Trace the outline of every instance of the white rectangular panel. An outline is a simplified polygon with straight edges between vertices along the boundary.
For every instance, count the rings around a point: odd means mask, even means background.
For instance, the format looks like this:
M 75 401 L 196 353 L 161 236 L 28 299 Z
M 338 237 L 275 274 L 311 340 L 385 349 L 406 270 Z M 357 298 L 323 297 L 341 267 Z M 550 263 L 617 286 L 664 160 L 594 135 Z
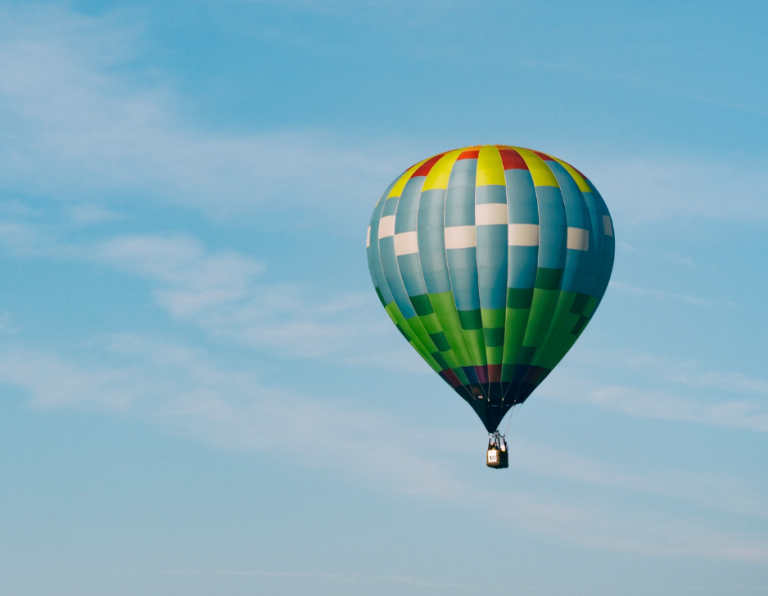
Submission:
M 368 226 L 367 232 L 366 243 L 366 248 L 370 247 L 370 240 L 371 226 Z
M 397 234 L 394 237 L 395 254 L 398 256 L 407 254 L 418 253 L 418 242 L 417 231 L 408 232 Z
M 613 238 L 613 231 L 611 219 L 609 215 L 603 215 L 604 231 L 605 235 L 612 236 Z
M 379 224 L 379 229 L 378 238 L 381 239 L 387 237 L 394 236 L 395 230 L 395 215 L 390 216 L 382 217 Z
M 576 250 L 587 251 L 589 248 L 589 230 L 572 227 L 567 227 L 567 248 Z
M 476 226 L 456 226 L 454 227 L 445 227 L 445 243 L 446 249 L 452 249 L 476 247 Z
M 539 246 L 539 224 L 509 224 L 508 231 L 508 242 L 509 246 Z
M 476 204 L 475 211 L 476 225 L 489 225 L 508 224 L 507 203 L 489 203 L 487 204 Z

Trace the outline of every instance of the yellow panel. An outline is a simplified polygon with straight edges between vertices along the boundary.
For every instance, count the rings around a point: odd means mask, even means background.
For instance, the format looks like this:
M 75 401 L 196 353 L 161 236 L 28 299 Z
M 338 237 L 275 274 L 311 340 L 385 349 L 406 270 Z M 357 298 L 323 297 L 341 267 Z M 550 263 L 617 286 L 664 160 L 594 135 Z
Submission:
M 580 191 L 585 192 L 591 192 L 591 188 L 582 175 L 577 171 L 569 164 L 557 158 L 552 158 L 565 168 L 577 184 Z
M 517 147 L 512 147 L 521 155 L 529 169 L 535 186 L 550 186 L 559 188 L 556 178 L 552 172 L 542 159 L 529 150 Z
M 437 189 L 447 189 L 450 176 L 452 169 L 457 159 L 464 149 L 462 148 L 447 153 L 436 162 L 426 178 L 422 191 Z
M 492 145 L 484 145 L 480 150 L 478 158 L 477 169 L 476 186 L 495 185 L 505 186 L 505 180 L 503 163 L 497 147 Z
M 405 172 L 401 176 L 397 181 L 390 192 L 387 197 L 388 199 L 392 197 L 399 197 L 404 187 L 412 175 L 420 166 L 431 158 L 428 158 L 421 161 L 414 165 Z

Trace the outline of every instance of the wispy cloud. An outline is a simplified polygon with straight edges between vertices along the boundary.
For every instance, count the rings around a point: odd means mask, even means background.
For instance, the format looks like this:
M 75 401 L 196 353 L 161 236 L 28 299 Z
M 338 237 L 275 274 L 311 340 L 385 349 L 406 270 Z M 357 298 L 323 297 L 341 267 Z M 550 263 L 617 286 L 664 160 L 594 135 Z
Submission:
M 18 330 L 18 326 L 14 325 L 13 318 L 11 314 L 12 313 L 0 311 L 0 335 L 5 334 L 13 333 Z
M 610 281 L 610 286 L 619 290 L 639 295 L 647 296 L 662 300 L 672 300 L 686 303 L 698 306 L 710 306 L 720 303 L 716 300 L 711 300 L 689 295 L 683 295 L 675 293 L 658 290 L 647 289 L 629 285 L 615 281 Z
M 210 255 L 202 244 L 192 238 L 145 236 L 132 236 L 112 239 L 83 250 L 88 255 L 108 265 L 146 278 L 157 284 L 154 291 L 158 304 L 175 318 L 193 323 L 215 336 L 222 337 L 253 349 L 272 351 L 287 357 L 317 357 L 346 355 L 356 353 L 351 347 L 371 336 L 390 334 L 392 331 L 383 317 L 372 317 L 370 308 L 372 297 L 370 293 L 349 293 L 330 297 L 326 300 L 310 299 L 313 288 L 297 283 L 256 283 L 256 276 L 264 270 L 264 266 L 252 258 L 233 252 Z
M 574 454 L 539 445 L 517 437 L 509 440 L 510 451 L 514 456 L 509 463 L 512 467 L 534 474 L 573 481 L 587 485 L 600 486 L 612 489 L 689 502 L 708 509 L 749 517 L 768 519 L 768 500 L 741 480 L 720 475 L 656 470 L 649 473 L 628 472 L 615 465 L 610 465 Z
M 119 221 L 125 219 L 125 215 L 96 204 L 83 204 L 73 206 L 69 211 L 69 216 L 74 224 L 84 226 L 95 224 L 99 224 L 107 222 Z
M 633 254 L 648 256 L 668 261 L 676 265 L 685 267 L 691 269 L 695 269 L 699 267 L 695 262 L 693 258 L 687 255 L 681 255 L 676 253 L 664 252 L 655 252 L 643 247 L 638 247 L 623 241 L 617 241 L 616 246 L 617 250 L 628 253 Z
M 5 188 L 96 205 L 125 197 L 167 201 L 203 210 L 215 218 L 255 209 L 311 208 L 315 218 L 326 216 L 329 202 L 358 210 L 360 195 L 374 200 L 390 180 L 407 165 L 442 147 L 412 139 L 362 140 L 325 130 L 274 130 L 242 135 L 215 132 L 183 115 L 184 98 L 152 69 L 139 65 L 142 49 L 141 28 L 123 15 L 97 18 L 79 15 L 51 5 L 17 6 L 0 11 L 0 24 L 7 34 L 0 43 L 0 132 L 0 172 Z M 768 207 L 761 190 L 767 183 L 764 164 L 718 158 L 717 162 L 678 156 L 606 158 L 604 151 L 586 155 L 582 147 L 583 165 L 609 201 L 617 221 L 652 221 L 670 219 L 766 220 Z M 327 3 L 297 2 L 298 7 L 319 8 Z
M 403 148 L 386 141 L 379 143 L 350 142 L 324 130 L 278 131 L 238 136 L 201 131 L 181 117 L 177 108 L 180 100 L 172 88 L 149 77 L 121 76 L 121 69 L 132 64 L 140 45 L 135 29 L 116 19 L 79 16 L 54 6 L 30 8 L 19 6 L 0 11 L 0 23 L 7 34 L 0 44 L 0 104 L 5 115 L 0 123 L 4 141 L 0 144 L 0 170 L 5 186 L 81 201 L 85 195 L 92 203 L 128 193 L 200 208 L 217 217 L 259 205 L 277 209 L 324 204 L 366 195 L 374 199 L 403 166 Z
M 412 576 L 327 573 L 310 573 L 290 571 L 234 570 L 223 570 L 201 571 L 168 571 L 161 574 L 172 576 L 216 576 L 278 578 L 299 580 L 304 579 L 321 580 L 336 583 L 357 583 L 363 586 L 375 583 L 395 584 L 403 586 L 441 590 L 456 590 L 477 592 L 492 589 L 500 589 L 502 586 L 482 585 L 473 585 L 424 579 Z M 538 593 L 540 589 L 517 588 L 522 593 Z
M 768 217 L 768 202 L 763 191 L 768 181 L 764 164 L 753 160 L 730 161 L 721 158 L 711 162 L 705 157 L 697 158 L 669 155 L 660 157 L 627 157 L 623 159 L 608 159 L 585 156 L 585 167 L 593 171 L 594 182 L 609 202 L 612 213 L 615 217 L 617 230 L 621 230 L 621 222 L 634 223 L 670 220 L 765 221 Z
M 604 369 L 616 369 L 640 373 L 646 377 L 651 376 L 662 381 L 674 383 L 686 388 L 709 389 L 727 393 L 768 395 L 768 379 L 748 376 L 742 373 L 721 371 L 708 369 L 700 363 L 693 360 L 684 360 L 644 353 L 636 353 L 625 351 L 608 352 L 591 350 L 582 350 L 568 356 L 570 361 Z
M 742 399 L 736 400 L 718 400 L 699 396 L 696 400 L 664 389 L 644 389 L 639 387 L 616 384 L 592 384 L 570 376 L 565 383 L 556 381 L 561 375 L 550 380 L 537 390 L 537 395 L 559 400 L 586 403 L 636 417 L 648 419 L 670 420 L 749 430 L 759 432 L 768 432 L 768 405 L 759 401 Z
M 299 283 L 269 283 L 260 278 L 266 266 L 255 258 L 233 251 L 212 252 L 200 241 L 188 235 L 123 235 L 96 241 L 76 243 L 64 240 L 61 233 L 45 225 L 11 220 L 0 220 L 0 244 L 18 256 L 86 262 L 148 280 L 157 304 L 175 319 L 196 325 L 213 335 L 253 349 L 267 351 L 288 357 L 310 358 L 331 356 L 347 358 L 348 362 L 422 372 L 429 370 L 417 359 L 403 359 L 400 350 L 390 351 L 353 349 L 362 342 L 368 347 L 378 337 L 396 335 L 391 325 L 379 310 L 370 308 L 375 301 L 372 292 L 351 292 L 320 299 L 317 287 Z
M 429 432 L 386 414 L 327 400 L 311 399 L 287 389 L 268 385 L 256 372 L 217 365 L 202 351 L 132 335 L 111 336 L 97 345 L 100 354 L 87 358 L 92 363 L 111 356 L 121 363 L 119 367 L 83 365 L 56 355 L 5 347 L 0 358 L 0 381 L 29 393 L 38 408 L 88 408 L 137 416 L 223 448 L 267 453 L 271 457 L 282 457 L 286 427 L 313 448 L 304 452 L 302 465 L 321 469 L 377 490 L 418 499 L 438 500 L 451 507 L 475 509 L 477 502 L 494 503 L 486 513 L 509 525 L 553 536 L 570 543 L 655 556 L 694 556 L 768 562 L 768 542 L 709 529 L 706 522 L 682 522 L 663 519 L 646 511 L 606 508 L 584 498 L 563 502 L 530 489 L 503 489 L 489 479 L 469 474 L 463 463 L 465 455 L 478 449 L 470 435 L 446 430 Z M 675 479 L 668 476 L 629 474 L 590 460 L 516 441 L 520 470 L 616 490 L 625 490 L 678 499 L 736 514 L 764 518 L 767 505 L 739 483 L 703 476 Z M 696 488 L 706 487 L 712 493 L 705 499 L 694 495 Z

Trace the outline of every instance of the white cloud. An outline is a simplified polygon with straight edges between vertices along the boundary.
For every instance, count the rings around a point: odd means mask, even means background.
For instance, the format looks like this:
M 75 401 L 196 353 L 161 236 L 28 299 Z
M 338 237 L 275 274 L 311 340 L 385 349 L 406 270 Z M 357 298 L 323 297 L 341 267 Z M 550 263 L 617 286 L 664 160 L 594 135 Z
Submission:
M 238 137 L 205 133 L 182 121 L 174 105 L 180 100 L 169 88 L 154 83 L 130 84 L 118 72 L 121 61 L 130 59 L 136 39 L 113 20 L 79 17 L 45 8 L 35 22 L 24 10 L 6 12 L 2 19 L 13 34 L 0 43 L 0 102 L 6 114 L 0 124 L 8 144 L 0 146 L 0 175 L 20 188 L 68 194 L 77 198 L 70 217 L 83 224 L 113 219 L 113 212 L 97 204 L 109 193 L 128 189 L 221 213 L 280 198 L 304 205 L 361 194 L 360 187 L 380 189 L 403 160 L 385 147 L 352 147 L 325 133 L 282 132 Z M 29 392 L 38 407 L 94 407 L 142 416 L 220 446 L 279 454 L 287 427 L 314 447 L 306 453 L 306 463 L 384 490 L 441 500 L 467 508 L 492 499 L 500 519 L 573 542 L 654 555 L 687 555 L 767 561 L 768 544 L 657 518 L 601 509 L 588 502 L 568 503 L 526 492 L 506 492 L 468 480 L 436 445 L 451 445 L 455 455 L 478 447 L 467 435 L 427 433 L 377 412 L 347 409 L 268 385 L 256 373 L 213 365 L 198 351 L 130 336 L 115 336 L 103 346 L 103 354 L 118 361 L 118 366 L 83 366 L 54 354 L 8 349 L 0 360 L 0 381 Z M 240 344 L 293 357 L 341 354 L 350 362 L 374 362 L 398 368 L 402 352 L 352 357 L 369 335 L 393 333 L 388 320 L 367 315 L 372 292 L 317 300 L 312 289 L 298 284 L 260 284 L 261 261 L 232 251 L 212 251 L 191 236 L 128 235 L 95 242 L 63 242 L 49 229 L 12 220 L 0 222 L 0 235 L 17 253 L 94 262 L 150 280 L 158 304 L 173 316 Z M 526 455 L 525 471 L 597 486 L 689 501 L 706 508 L 763 518 L 766 504 L 737 482 L 705 476 L 632 475 L 593 461 L 519 443 L 514 446 Z M 768 431 L 768 413 L 758 402 L 690 400 L 677 394 L 616 385 L 568 386 L 573 398 L 628 414 Z M 608 166 L 605 191 L 614 195 L 644 176 L 619 207 L 634 219 L 722 215 L 717 189 L 696 187 L 710 193 L 701 210 L 691 214 L 692 194 L 669 197 L 699 172 L 700 164 L 676 170 L 680 183 L 661 161 Z M 689 386 L 765 393 L 765 382 L 734 374 L 677 372 L 678 381 Z M 755 194 L 745 193 L 729 216 L 762 215 Z M 706 306 L 704 299 L 624 286 L 624 290 Z M 538 393 L 554 395 L 551 379 Z M 23 216 L 16 203 L 5 215 Z
M 616 241 L 616 247 L 618 251 L 639 255 L 649 256 L 660 259 L 666 260 L 676 265 L 685 267 L 691 269 L 696 269 L 700 267 L 691 256 L 666 252 L 658 253 L 646 248 L 641 248 L 622 241 Z
M 334 217 L 325 207 L 333 202 L 336 215 L 357 206 L 362 195 L 372 203 L 388 182 L 408 165 L 441 148 L 422 141 L 365 140 L 342 138 L 328 130 L 281 130 L 239 135 L 214 132 L 183 117 L 185 99 L 150 68 L 136 65 L 142 46 L 139 28 L 123 15 L 101 18 L 83 16 L 49 5 L 17 6 L 0 11 L 0 25 L 6 34 L 0 44 L 0 172 L 6 188 L 46 194 L 95 205 L 118 195 L 168 201 L 200 209 L 217 218 L 256 208 L 280 209 L 312 206 L 314 215 Z M 768 215 L 768 204 L 762 191 L 768 181 L 763 163 L 718 158 L 717 162 L 680 156 L 605 158 L 608 152 L 580 149 L 562 153 L 582 155 L 578 165 L 584 168 L 607 199 L 621 230 L 621 223 L 671 219 L 764 220 Z M 321 6 L 314 2 L 299 2 L 298 6 Z M 99 217 L 93 209 L 83 217 Z
M 650 354 L 640 354 L 623 351 L 606 352 L 583 350 L 569 355 L 569 361 L 609 369 L 619 369 L 641 373 L 646 377 L 651 376 L 662 381 L 676 383 L 686 388 L 709 389 L 727 393 L 749 393 L 768 396 L 768 379 L 747 376 L 741 373 L 730 373 L 714 370 L 707 370 L 698 362 L 691 360 L 682 360 Z
M 267 283 L 259 278 L 266 268 L 260 261 L 234 251 L 211 252 L 196 238 L 179 235 L 124 235 L 100 241 L 76 244 L 62 240 L 59 234 L 45 226 L 0 219 L 0 240 L 16 255 L 91 262 L 149 280 L 156 303 L 175 319 L 195 324 L 212 335 L 254 349 L 291 357 L 344 357 L 350 363 L 371 365 L 423 373 L 430 369 L 417 357 L 403 358 L 402 350 L 374 344 L 382 337 L 397 335 L 387 317 L 376 305 L 374 292 L 353 292 L 321 298 L 319 287 L 296 283 Z
M 768 201 L 763 190 L 768 184 L 764 163 L 740 159 L 731 161 L 721 155 L 717 160 L 666 155 L 658 157 L 627 157 L 622 160 L 598 158 L 584 161 L 594 161 L 594 165 L 584 164 L 593 172 L 594 182 L 606 200 L 616 220 L 617 233 L 621 235 L 621 222 L 632 223 L 666 220 L 699 220 L 703 219 L 741 221 L 765 220 L 768 216 Z
M 13 333 L 19 329 L 13 324 L 13 318 L 10 312 L 4 312 L 0 311 L 0 335 L 5 334 Z
M 537 395 L 552 399 L 590 404 L 639 418 L 682 421 L 715 426 L 744 429 L 759 432 L 768 432 L 768 405 L 756 400 L 717 400 L 700 396 L 694 399 L 679 395 L 665 389 L 644 389 L 636 387 L 616 384 L 592 384 L 571 376 L 556 374 L 537 390 Z
M 94 204 L 80 204 L 71 208 L 69 214 L 71 219 L 75 224 L 84 226 L 125 219 L 125 215 L 101 206 Z
M 654 290 L 637 287 L 614 281 L 609 282 L 610 287 L 623 291 L 645 296 L 648 296 L 662 300 L 669 299 L 698 306 L 708 306 L 718 304 L 720 301 L 703 299 L 695 296 L 684 295 L 658 290 Z
M 642 474 L 625 471 L 615 465 L 609 465 L 587 458 L 535 444 L 520 438 L 513 438 L 509 440 L 510 453 L 514 455 L 509 462 L 511 466 L 534 474 L 575 481 L 580 483 L 660 497 L 686 501 L 708 509 L 749 517 L 768 519 L 768 500 L 750 488 L 741 480 L 714 474 L 696 474 L 679 471 L 654 471 Z
M 380 412 L 352 408 L 327 400 L 311 399 L 279 387 L 269 387 L 255 372 L 216 365 L 200 351 L 130 335 L 110 337 L 100 348 L 101 357 L 89 357 L 90 362 L 111 356 L 120 360 L 120 368 L 82 366 L 60 356 L 5 347 L 0 358 L 0 382 L 28 391 L 38 408 L 92 408 L 136 416 L 224 448 L 262 452 L 273 458 L 283 457 L 286 431 L 313 447 L 303 451 L 302 465 L 321 469 L 379 491 L 444 502 L 448 506 L 476 511 L 478 501 L 494 505 L 485 512 L 508 525 L 550 535 L 571 543 L 654 556 L 688 556 L 768 562 L 768 542 L 710 529 L 705 519 L 683 523 L 625 505 L 607 508 L 586 497 L 561 501 L 528 489 L 506 489 L 487 477 L 474 476 L 464 464 L 464 454 L 476 453 L 479 445 L 470 435 L 448 431 L 426 431 Z M 689 490 L 663 476 L 630 475 L 589 460 L 517 443 L 525 470 L 598 486 L 654 494 L 696 502 Z M 729 487 L 727 481 L 715 498 L 703 505 L 764 518 L 766 504 L 735 483 L 736 497 L 723 497 Z M 717 478 L 695 477 L 698 486 L 716 487 Z
M 254 259 L 232 252 L 210 254 L 200 242 L 188 237 L 142 236 L 135 235 L 117 237 L 85 250 L 97 259 L 117 268 L 158 282 L 162 288 L 159 292 L 160 301 L 168 306 L 175 315 L 184 316 L 211 305 L 218 305 L 242 298 L 248 293 L 253 277 L 264 270 L 264 266 Z
M 234 252 L 209 254 L 203 245 L 192 238 L 147 236 L 117 237 L 82 251 L 109 265 L 142 276 L 156 283 L 155 295 L 159 304 L 174 317 L 194 323 L 212 334 L 258 350 L 270 350 L 289 357 L 315 357 L 351 353 L 350 345 L 371 335 L 379 335 L 393 332 L 384 317 L 372 318 L 369 307 L 375 300 L 372 293 L 349 293 L 326 300 L 308 299 L 312 288 L 297 284 L 255 283 L 256 276 L 265 269 L 258 261 Z
M 54 193 L 58 197 L 90 198 L 91 204 L 131 192 L 199 208 L 217 217 L 259 205 L 277 209 L 311 205 L 322 206 L 368 195 L 371 207 L 390 179 L 405 167 L 403 149 L 388 142 L 370 143 L 349 142 L 326 131 L 281 131 L 239 136 L 200 131 L 180 117 L 177 105 L 182 101 L 168 85 L 143 77 L 120 75 L 121 68 L 129 64 L 140 44 L 134 31 L 116 18 L 83 17 L 54 7 L 38 5 L 33 10 L 21 6 L 0 12 L 0 25 L 8 34 L 0 43 L 0 106 L 4 115 L 0 119 L 0 170 L 5 186 L 38 193 Z M 94 218 L 93 207 L 87 217 Z

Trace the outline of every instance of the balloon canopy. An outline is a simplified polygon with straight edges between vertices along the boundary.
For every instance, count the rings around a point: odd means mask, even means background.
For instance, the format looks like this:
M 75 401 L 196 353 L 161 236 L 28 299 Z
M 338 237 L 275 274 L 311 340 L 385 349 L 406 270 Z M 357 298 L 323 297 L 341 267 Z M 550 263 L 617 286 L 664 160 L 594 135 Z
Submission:
M 369 267 L 378 296 L 396 327 L 425 361 L 471 405 L 489 432 L 494 432 L 510 407 L 523 402 L 557 365 L 585 329 L 605 293 L 613 265 L 615 245 L 612 221 L 603 199 L 590 181 L 575 168 L 559 159 L 537 151 L 502 145 L 485 145 L 459 149 L 436 155 L 409 168 L 388 187 L 375 207 L 368 231 L 367 246 Z

